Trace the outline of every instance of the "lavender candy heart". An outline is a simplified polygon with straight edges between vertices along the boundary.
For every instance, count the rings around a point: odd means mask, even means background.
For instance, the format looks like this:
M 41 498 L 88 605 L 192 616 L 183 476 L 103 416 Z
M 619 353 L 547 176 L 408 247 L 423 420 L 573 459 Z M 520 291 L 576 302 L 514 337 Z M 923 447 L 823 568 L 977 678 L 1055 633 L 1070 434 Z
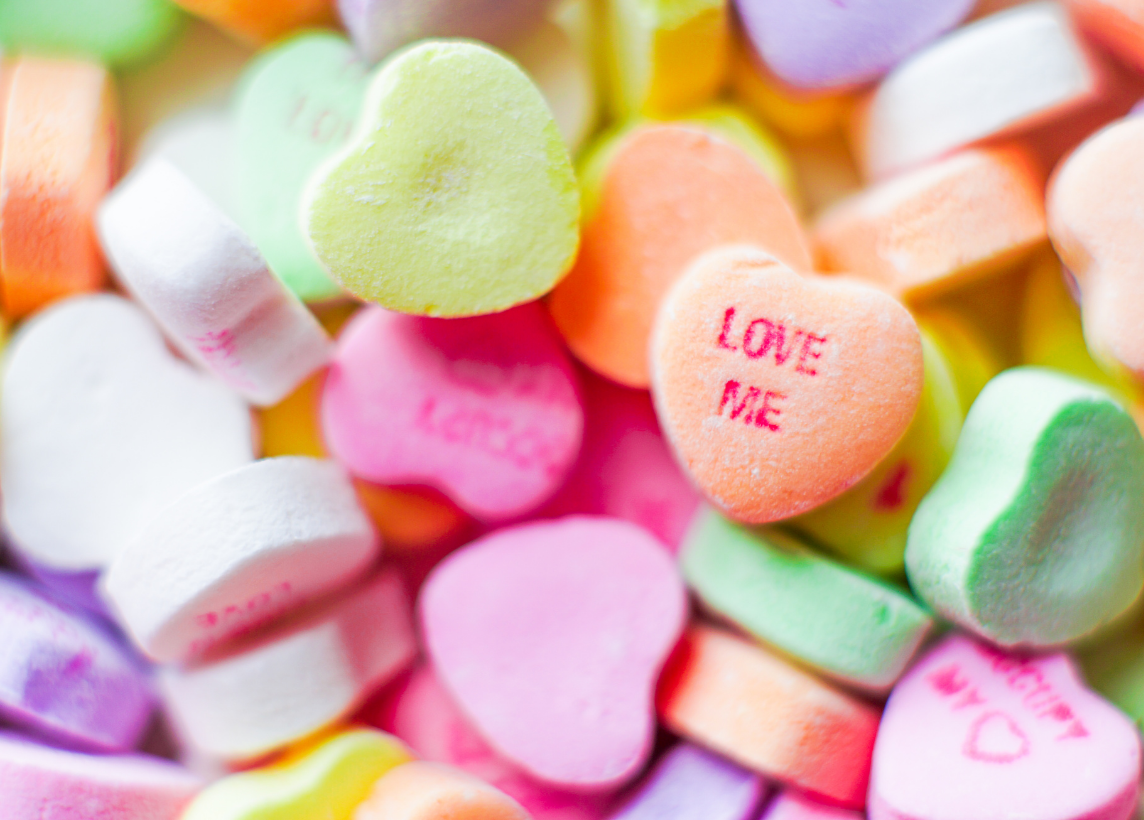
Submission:
M 768 787 L 763 778 L 711 753 L 686 743 L 681 743 L 666 753 L 630 800 L 608 820 L 747 820 L 753 817 L 767 795 Z
M 829 89 L 855 85 L 875 80 L 908 56 L 962 21 L 974 7 L 974 0 L 734 0 L 746 33 L 758 54 L 776 76 L 790 85 L 808 89 Z
M 146 727 L 156 702 L 147 675 L 129 653 L 102 628 L 79 613 L 53 602 L 50 597 L 14 576 L 0 572 L 0 714 L 9 721 L 58 742 L 88 750 L 103 751 L 126 751 L 135 747 Z
M 339 14 L 357 49 L 367 62 L 376 62 L 403 45 L 428 37 L 465 37 L 484 41 L 500 47 L 507 46 L 542 20 L 544 10 L 552 0 L 337 0 Z

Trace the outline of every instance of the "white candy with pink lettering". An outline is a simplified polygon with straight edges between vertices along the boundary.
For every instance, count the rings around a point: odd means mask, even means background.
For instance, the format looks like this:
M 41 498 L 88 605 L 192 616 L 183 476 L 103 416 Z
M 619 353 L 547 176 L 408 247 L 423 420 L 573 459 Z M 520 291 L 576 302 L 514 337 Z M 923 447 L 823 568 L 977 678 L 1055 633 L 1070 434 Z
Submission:
M 379 541 L 372 524 L 359 505 L 350 477 L 333 461 L 302 457 L 264 459 L 194 488 L 168 507 L 122 552 L 103 578 L 103 589 L 135 643 L 155 661 L 184 660 L 241 633 L 246 632 L 364 574 L 379 554 Z
M 178 347 L 256 405 L 272 405 L 286 396 L 304 379 L 327 362 L 331 349 L 329 338 L 310 312 L 269 269 L 246 233 L 180 170 L 161 156 L 143 161 L 104 201 L 97 218 L 101 243 L 120 281 L 147 308 Z
M 377 689 L 407 667 L 418 654 L 410 603 L 401 578 L 393 570 L 384 572 L 349 593 L 273 625 L 268 631 L 243 638 L 186 667 L 166 667 L 160 678 L 166 704 L 180 738 L 200 755 L 230 761 L 252 760 L 320 730 L 349 714 Z
M 1009 653 L 954 635 L 937 646 L 898 683 L 888 701 L 874 750 L 868 808 L 870 820 L 1006 820 L 1125 820 L 1132 816 L 1138 798 L 1141 760 L 1140 740 L 1132 720 L 1085 687 L 1067 654 L 1059 653 L 1029 657 Z

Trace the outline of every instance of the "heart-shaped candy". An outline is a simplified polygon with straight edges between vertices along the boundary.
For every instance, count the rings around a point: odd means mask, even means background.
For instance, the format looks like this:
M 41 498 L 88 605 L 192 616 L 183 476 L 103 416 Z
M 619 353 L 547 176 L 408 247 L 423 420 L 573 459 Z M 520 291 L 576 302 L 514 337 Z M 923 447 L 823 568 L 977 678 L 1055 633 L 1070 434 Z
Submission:
M 448 320 L 409 316 L 370 307 L 359 313 L 343 331 L 322 397 L 323 431 L 330 450 L 354 475 L 383 484 L 432 484 L 473 515 L 491 521 L 525 514 L 546 501 L 559 487 L 579 451 L 583 417 L 572 368 L 541 305 L 533 304 L 495 315 Z
M 372 80 L 357 128 L 349 144 L 314 173 L 303 201 L 302 218 L 317 257 L 338 282 L 359 297 L 405 313 L 451 317 L 495 312 L 536 298 L 550 290 L 571 267 L 579 237 L 579 192 L 564 142 L 542 95 L 519 67 L 495 51 L 473 42 L 432 41 L 411 47 L 384 64 Z
M 944 32 L 956 26 L 973 8 L 976 0 L 800 0 L 794 3 L 783 0 L 735 0 L 747 36 L 770 69 L 783 81 L 800 88 L 826 89 L 859 84 L 876 79 L 904 58 Z
M 366 68 L 345 39 L 331 32 L 303 34 L 258 55 L 244 72 L 235 101 L 236 132 L 236 191 L 243 224 L 275 273 L 305 302 L 337 296 L 341 292 L 312 254 L 297 217 L 303 188 L 314 168 L 344 145 L 350 136 L 366 90 Z
M 376 781 L 369 796 L 354 811 L 353 820 L 452 820 L 456 818 L 479 818 L 483 820 L 533 820 L 532 816 L 515 800 L 482 780 L 455 768 L 431 762 L 414 761 L 393 769 Z
M 420 610 L 425 646 L 444 684 L 489 744 L 535 777 L 565 787 L 596 791 L 619 785 L 637 773 L 650 752 L 654 731 L 652 690 L 666 656 L 681 632 L 687 608 L 683 586 L 670 557 L 651 535 L 629 523 L 607 518 L 572 517 L 500 530 L 473 543 L 441 562 L 421 589 Z
M 759 523 L 790 517 L 830 500 L 860 480 L 893 448 L 910 424 L 919 400 L 923 379 L 922 347 L 917 326 L 903 306 L 881 291 L 852 282 L 800 276 L 763 251 L 742 246 L 718 249 L 698 259 L 666 297 L 654 327 L 651 355 L 653 391 L 660 420 L 683 465 L 706 496 L 739 521 Z
M 251 418 L 247 407 L 225 387 L 173 357 L 156 328 L 139 308 L 118 296 L 100 295 L 74 298 L 45 311 L 26 324 L 11 346 L 5 366 L 0 411 L 0 473 L 2 477 L 4 522 L 20 550 L 37 562 L 57 569 L 80 570 L 103 568 L 165 506 L 194 486 L 252 461 Z
M 1139 793 L 1141 750 L 1136 728 L 1126 716 L 1084 687 L 1070 659 L 1064 653 L 1030 658 L 1010 654 L 954 635 L 932 650 L 896 687 L 885 709 L 874 752 L 869 809 L 870 820 L 895 820 L 899 818 L 981 820 L 1018 816 L 1032 820 L 1125 820 L 1131 816 Z

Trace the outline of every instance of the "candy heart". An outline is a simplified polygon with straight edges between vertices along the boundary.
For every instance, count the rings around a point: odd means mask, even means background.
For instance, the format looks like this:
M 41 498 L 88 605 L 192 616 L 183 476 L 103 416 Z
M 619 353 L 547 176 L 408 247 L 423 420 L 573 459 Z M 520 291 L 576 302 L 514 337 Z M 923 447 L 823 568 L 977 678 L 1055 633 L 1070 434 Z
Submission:
M 1007 370 L 988 384 L 970 410 L 949 467 L 918 508 L 909 529 L 905 564 L 912 588 L 939 614 L 1002 645 L 1049 645 L 1070 641 L 1089 633 L 1124 611 L 1144 587 L 1144 505 L 1144 440 L 1129 414 L 1104 390 L 1048 369 L 1028 367 Z
M 650 752 L 654 723 L 650 698 L 659 669 L 681 631 L 686 613 L 685 594 L 670 557 L 651 535 L 631 524 L 608 518 L 568 517 L 557 521 L 522 525 L 486 536 L 444 559 L 426 581 L 419 600 L 425 647 L 447 689 L 493 747 L 534 776 L 555 784 L 592 791 L 618 785 L 637 773 Z
M 380 726 L 406 741 L 419 758 L 457 767 L 478 777 L 514 798 L 537 820 L 602 820 L 610 815 L 611 794 L 590 795 L 558 789 L 535 779 L 496 753 L 476 731 L 445 690 L 430 666 L 424 665 L 414 671 L 383 705 Z
M 8 352 L 0 401 L 0 464 L 4 522 L 17 546 L 32 559 L 57 569 L 78 570 L 102 568 L 165 506 L 195 485 L 252 461 L 251 420 L 247 407 L 226 388 L 172 357 L 154 324 L 131 302 L 108 294 L 71 299 L 41 313 L 24 326 Z
M 126 751 L 136 747 L 156 703 L 146 674 L 131 654 L 100 627 L 77 613 L 56 605 L 50 598 L 6 573 L 0 573 L 0 712 L 12 722 L 59 741 L 95 751 Z
M 251 61 L 243 75 L 234 103 L 237 134 L 236 191 L 242 216 L 241 221 L 275 273 L 305 302 L 332 298 L 342 292 L 312 255 L 297 216 L 303 188 L 312 171 L 349 139 L 366 91 L 366 69 L 344 37 L 325 32 L 303 34 L 264 52 Z
M 531 816 L 512 798 L 481 780 L 457 769 L 435 763 L 415 761 L 396 768 L 378 780 L 368 798 L 354 810 L 353 820 L 459 820 L 464 817 L 485 820 L 532 820 Z
M 498 311 L 536 298 L 550 290 L 572 265 L 578 242 L 579 195 L 568 154 L 553 118 L 538 90 L 515 64 L 486 47 L 471 42 L 428 42 L 409 48 L 386 63 L 371 82 L 360 121 L 349 144 L 313 174 L 301 212 L 314 252 L 333 277 L 355 295 L 401 312 L 440 316 L 464 316 Z
M 583 420 L 574 373 L 541 305 L 532 304 L 494 315 L 452 321 L 408 316 L 370 307 L 358 314 L 342 333 L 322 397 L 323 428 L 330 451 L 357 476 L 384 484 L 433 484 L 473 515 L 487 520 L 510 518 L 533 510 L 557 491 L 579 450 Z
M 199 778 L 167 760 L 141 755 L 92 755 L 66 751 L 40 745 L 4 730 L 0 735 L 0 792 L 4 797 L 4 820 L 43 820 L 47 817 L 60 820 L 84 820 L 113 817 L 117 820 L 176 820 L 203 784 Z
M 1144 247 L 1139 228 L 1139 209 L 1144 199 L 1144 117 L 1131 117 L 1110 125 L 1086 141 L 1060 168 L 1051 186 L 1048 201 L 1051 239 L 1062 261 L 1072 273 L 1080 292 L 1085 339 L 1095 358 L 1113 370 L 1125 370 L 1144 378 L 1144 340 L 1138 307 L 1144 296 L 1144 278 L 1141 274 L 1140 260 Z
M 792 4 L 783 0 L 734 0 L 747 36 L 769 68 L 783 81 L 802 88 L 823 89 L 861 84 L 878 78 L 900 61 L 939 35 L 957 25 L 973 8 L 975 0 L 806 0 Z
M 1132 816 L 1139 790 L 1140 742 L 1132 722 L 1107 702 L 1085 689 L 1071 661 L 1063 653 L 1030 658 L 1011 654 L 954 635 L 935 648 L 897 685 L 888 702 L 875 746 L 871 779 L 869 817 L 873 820 L 960 818 L 978 820 L 1020 816 L 1032 820 L 1124 820 Z
M 718 249 L 697 260 L 664 300 L 653 333 L 651 360 L 653 388 L 658 414 L 677 455 L 700 489 L 734 518 L 757 524 L 793 516 L 832 499 L 864 477 L 895 445 L 910 424 L 919 400 L 923 382 L 922 349 L 917 325 L 901 305 L 882 292 L 844 280 L 802 278 L 763 251 L 741 246 Z

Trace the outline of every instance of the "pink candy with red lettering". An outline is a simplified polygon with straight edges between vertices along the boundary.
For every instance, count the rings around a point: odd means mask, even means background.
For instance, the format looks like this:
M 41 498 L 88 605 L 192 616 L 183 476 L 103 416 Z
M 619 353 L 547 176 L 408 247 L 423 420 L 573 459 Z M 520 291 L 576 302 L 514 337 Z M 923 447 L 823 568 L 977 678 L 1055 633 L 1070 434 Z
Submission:
M 659 671 L 682 629 L 687 611 L 685 592 L 675 565 L 661 544 L 643 529 L 616 519 L 577 516 L 509 528 L 481 538 L 445 559 L 428 578 L 419 599 L 425 647 L 447 689 L 489 744 L 533 776 L 550 783 L 587 791 L 614 788 L 637 774 L 650 753 L 654 733 L 653 690 Z
M 419 758 L 457 767 L 484 780 L 514 798 L 537 820 L 603 820 L 614 800 L 611 795 L 595 795 L 579 794 L 554 788 L 531 777 L 517 766 L 501 757 L 475 730 L 450 697 L 430 666 L 421 666 L 391 697 L 380 727 L 405 741 Z
M 403 315 L 372 306 L 361 311 L 343 331 L 322 397 L 322 424 L 326 442 L 335 457 L 358 477 L 382 484 L 428 484 L 438 488 L 469 513 L 482 520 L 501 520 L 526 514 L 541 505 L 557 490 L 576 458 L 582 436 L 583 416 L 574 371 L 542 306 L 530 304 L 497 314 L 460 319 L 438 319 Z
M 1064 653 L 1027 658 L 1003 652 L 962 636 L 952 636 L 936 647 L 896 686 L 887 705 L 875 746 L 869 798 L 869 820 L 1008 820 L 1124 820 L 1132 815 L 1140 787 L 1141 748 L 1136 728 L 1127 717 L 1097 695 L 1085 689 L 1073 664 Z
M 584 439 L 579 458 L 566 484 L 543 512 L 549 516 L 579 513 L 609 515 L 635 523 L 649 530 L 675 552 L 700 502 L 700 496 L 680 470 L 660 430 L 648 391 L 622 387 L 582 369 L 585 420 Z

